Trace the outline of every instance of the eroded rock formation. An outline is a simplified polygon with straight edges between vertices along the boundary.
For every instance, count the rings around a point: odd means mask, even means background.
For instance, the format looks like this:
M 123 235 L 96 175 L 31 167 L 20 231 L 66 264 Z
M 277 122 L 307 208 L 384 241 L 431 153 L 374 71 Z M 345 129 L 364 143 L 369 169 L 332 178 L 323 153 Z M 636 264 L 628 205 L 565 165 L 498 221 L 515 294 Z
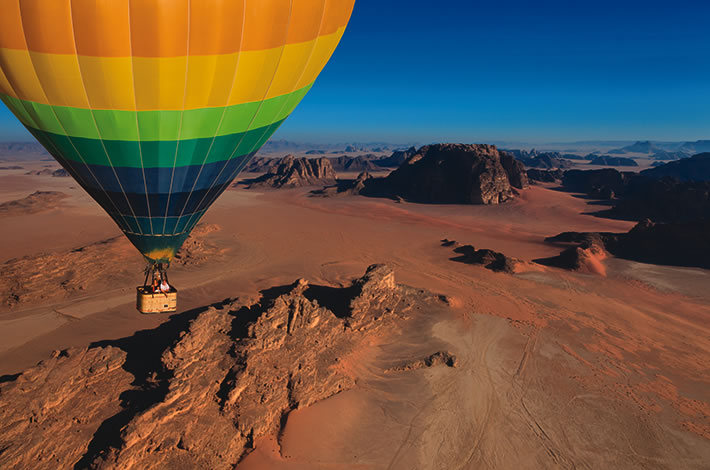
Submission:
M 334 184 L 336 180 L 336 174 L 328 158 L 322 157 L 317 159 L 303 158 L 297 158 L 292 155 L 288 155 L 270 167 L 266 174 L 248 182 L 250 188 L 257 187 L 290 188 L 308 186 L 325 185 Z
M 576 270 L 587 265 L 586 261 L 592 257 L 603 259 L 607 252 L 617 257 L 652 264 L 697 267 L 710 269 L 710 252 L 708 240 L 710 240 L 710 221 L 680 223 L 658 224 L 645 219 L 627 233 L 589 232 L 566 232 L 545 239 L 546 242 L 570 246 L 558 256 L 535 261 L 541 264 Z
M 442 303 L 438 297 L 396 284 L 392 270 L 382 265 L 372 265 L 362 278 L 343 288 L 311 285 L 302 279 L 292 285 L 264 290 L 259 302 L 233 300 L 200 312 L 193 311 L 175 315 L 156 329 L 141 331 L 130 337 L 57 353 L 50 359 L 0 385 L 0 468 L 172 469 L 177 468 L 232 469 L 260 436 L 279 430 L 290 412 L 353 387 L 355 382 L 349 368 L 342 365 L 360 344 L 392 328 L 414 309 Z M 402 365 L 402 370 L 440 365 L 456 365 L 454 356 L 441 352 Z

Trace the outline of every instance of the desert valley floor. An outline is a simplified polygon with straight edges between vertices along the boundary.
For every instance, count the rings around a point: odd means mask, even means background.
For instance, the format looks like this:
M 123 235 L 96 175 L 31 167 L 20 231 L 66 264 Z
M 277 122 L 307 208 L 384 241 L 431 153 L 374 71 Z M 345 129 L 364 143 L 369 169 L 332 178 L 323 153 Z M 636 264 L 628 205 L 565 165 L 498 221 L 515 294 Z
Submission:
M 531 260 L 559 254 L 561 248 L 542 241 L 563 231 L 627 231 L 635 224 L 587 215 L 597 209 L 589 200 L 541 184 L 522 191 L 515 201 L 497 206 L 426 205 L 354 196 L 326 198 L 309 196 L 309 189 L 267 190 L 229 189 L 209 211 L 170 272 L 172 283 L 180 289 L 179 312 L 195 312 L 228 299 L 256 299 L 261 291 L 305 279 L 312 285 L 342 287 L 362 276 L 369 265 L 386 264 L 393 272 L 397 284 L 424 291 L 442 300 L 430 308 L 413 309 L 396 327 L 379 329 L 347 353 L 341 366 L 355 386 L 286 414 L 279 428 L 253 438 L 249 452 L 239 460 L 238 469 L 357 469 L 582 468 L 708 469 L 710 458 L 710 270 L 656 266 L 611 258 L 597 260 L 596 272 L 582 273 L 541 266 Z M 57 360 L 57 351 L 125 338 L 170 321 L 170 315 L 140 315 L 135 308 L 135 286 L 142 282 L 143 260 L 114 224 L 72 179 L 24 174 L 47 162 L 23 163 L 23 169 L 0 172 L 0 203 L 22 199 L 39 189 L 67 195 L 41 195 L 21 208 L 5 207 L 0 228 L 0 387 L 7 386 L 40 361 Z M 441 239 L 492 249 L 521 260 L 514 274 L 500 273 L 450 260 L 456 255 Z M 422 367 L 396 367 L 441 350 L 456 360 Z M 75 451 L 81 458 L 102 421 L 88 423 L 86 442 Z M 13 452 L 0 434 L 0 463 Z M 108 405 L 108 416 L 122 411 L 117 398 Z M 0 392 L 0 407 L 11 407 Z

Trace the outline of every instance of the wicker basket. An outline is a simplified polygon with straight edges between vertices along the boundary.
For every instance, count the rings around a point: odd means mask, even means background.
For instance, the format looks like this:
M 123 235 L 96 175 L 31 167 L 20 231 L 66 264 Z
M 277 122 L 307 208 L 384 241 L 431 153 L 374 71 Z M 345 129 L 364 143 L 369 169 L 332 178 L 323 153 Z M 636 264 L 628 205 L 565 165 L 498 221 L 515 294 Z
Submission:
M 177 309 L 177 289 L 173 288 L 170 293 L 153 293 L 150 287 L 140 286 L 137 289 L 137 295 L 136 306 L 139 312 L 145 314 L 158 313 L 175 312 Z

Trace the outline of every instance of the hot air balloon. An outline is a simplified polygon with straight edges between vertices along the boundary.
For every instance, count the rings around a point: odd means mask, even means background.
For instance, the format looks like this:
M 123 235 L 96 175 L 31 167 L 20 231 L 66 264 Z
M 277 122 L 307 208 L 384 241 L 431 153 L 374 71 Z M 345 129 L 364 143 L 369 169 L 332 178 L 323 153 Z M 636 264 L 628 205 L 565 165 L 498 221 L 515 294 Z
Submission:
M 348 22 L 355 0 L 0 0 L 0 99 L 47 150 L 103 208 L 152 266 L 167 264 L 208 209 L 305 96 L 334 51 Z

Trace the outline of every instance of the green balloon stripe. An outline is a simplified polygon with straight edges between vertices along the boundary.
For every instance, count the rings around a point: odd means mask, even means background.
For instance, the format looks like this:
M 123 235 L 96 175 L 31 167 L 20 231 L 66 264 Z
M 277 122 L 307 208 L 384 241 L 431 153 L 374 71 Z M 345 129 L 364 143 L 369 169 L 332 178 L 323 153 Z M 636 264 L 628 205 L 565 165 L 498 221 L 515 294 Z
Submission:
M 224 136 L 176 141 L 130 141 L 90 139 L 56 134 L 31 128 L 36 137 L 51 144 L 48 148 L 57 150 L 64 159 L 94 165 L 135 168 L 167 168 L 200 165 L 224 161 L 236 157 L 247 155 L 259 149 L 283 120 L 248 131 Z
M 177 111 L 126 111 L 76 108 L 63 106 L 54 106 L 23 100 L 0 94 L 0 98 L 25 126 L 53 134 L 89 139 L 113 141 L 172 141 L 211 138 L 215 136 L 226 136 L 269 125 L 284 119 L 290 114 L 311 88 L 312 84 L 294 92 L 266 100 L 261 103 L 255 102 L 224 107 Z

